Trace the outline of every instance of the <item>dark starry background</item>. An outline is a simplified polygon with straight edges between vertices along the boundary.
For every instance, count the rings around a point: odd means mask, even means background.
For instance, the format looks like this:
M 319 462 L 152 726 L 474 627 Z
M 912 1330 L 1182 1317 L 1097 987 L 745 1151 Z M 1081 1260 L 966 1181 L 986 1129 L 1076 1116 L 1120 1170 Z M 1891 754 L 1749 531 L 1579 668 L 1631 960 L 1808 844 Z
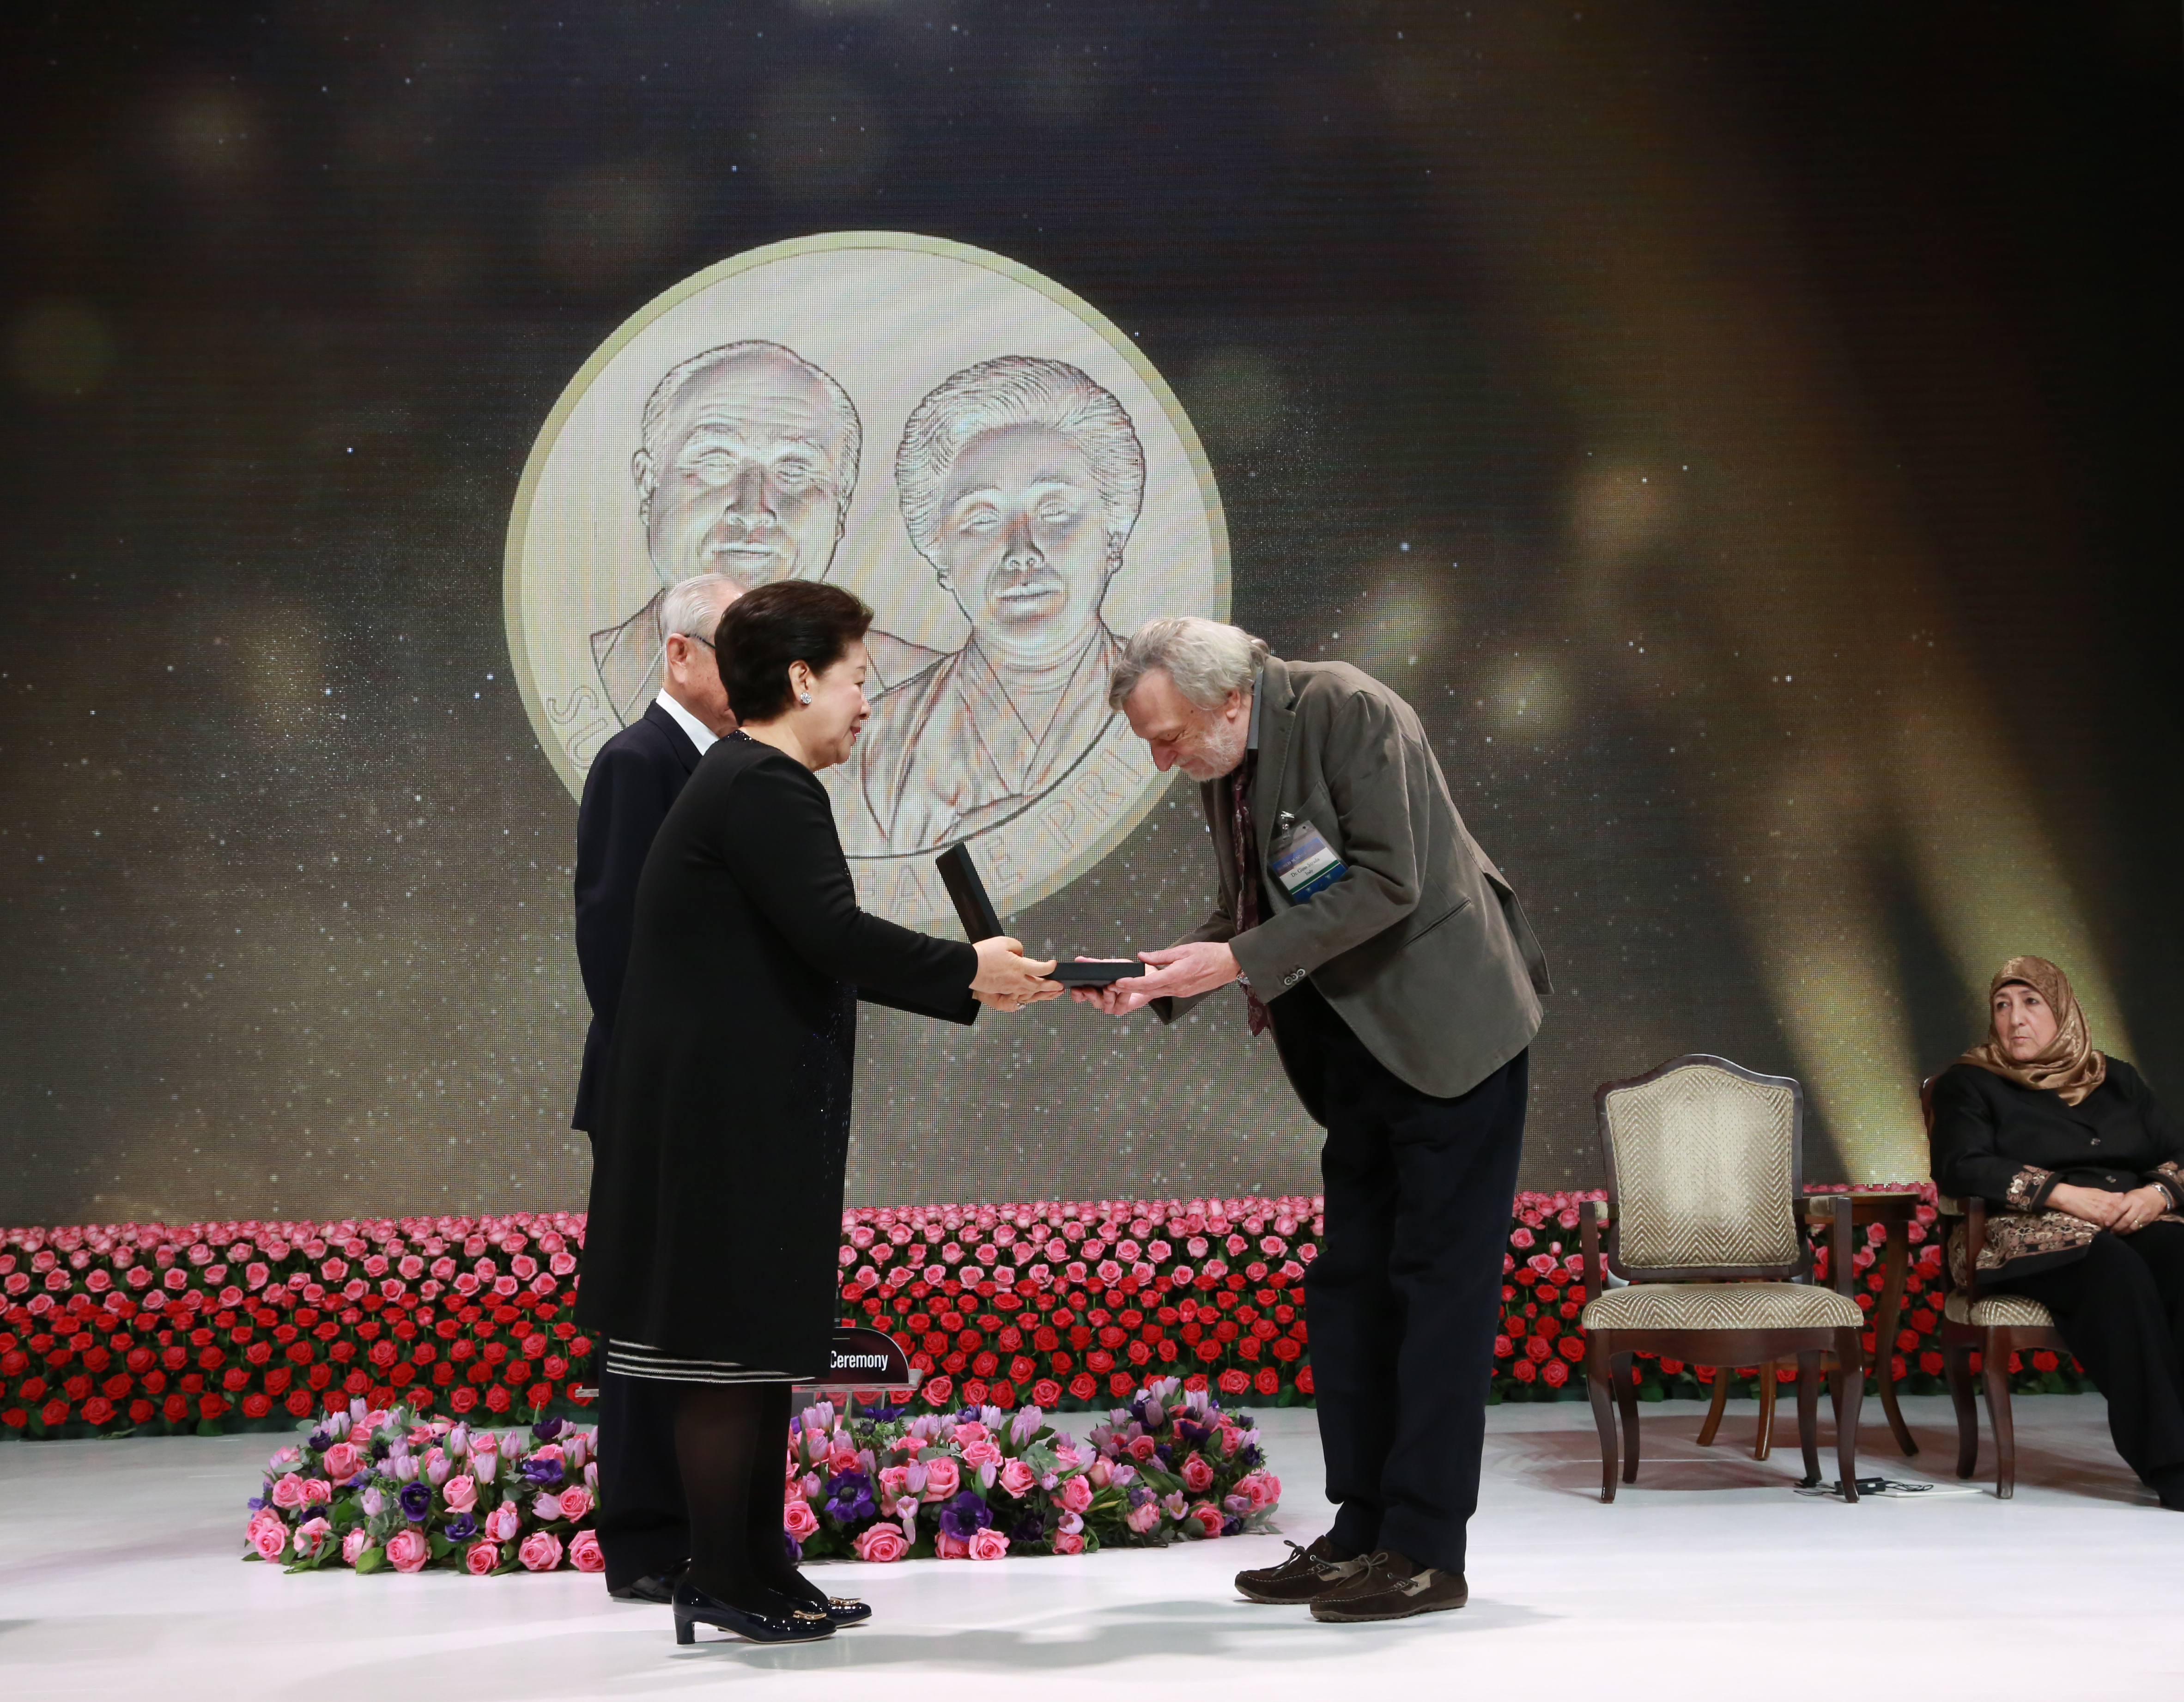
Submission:
M 1731 583 L 1769 571 L 1774 537 L 1737 501 L 1800 446 L 1668 425 L 1718 394 L 1804 382 L 1763 365 L 1695 362 L 1621 287 L 1633 225 L 1660 274 L 1797 280 L 1799 322 L 1892 473 L 1930 579 L 1920 589 L 2033 791 L 2154 1080 L 2180 1084 L 2175 629 L 2161 594 L 2174 572 L 2178 49 L 2176 8 L 1525 6 L 1095 3 L 298 4 L 17 7 L 0 92 L 0 399 L 9 446 L 0 464 L 0 1222 L 576 1206 L 588 1162 L 566 1124 L 585 1017 L 567 917 L 574 808 L 537 750 L 508 673 L 499 583 L 505 518 L 530 442 L 569 374 L 627 314 L 691 271 L 755 244 L 827 228 L 914 229 L 1006 253 L 1086 297 L 1141 341 L 1204 434 L 1229 514 L 1236 617 L 1290 656 L 1344 656 L 1389 678 L 1420 707 L 1468 821 L 1526 894 L 1559 982 L 1536 1053 L 1527 1186 L 1593 1183 L 1592 1085 L 1692 1048 L 1789 1071 L 1796 1048 L 1725 890 L 1791 845 L 1732 845 L 1693 793 L 1731 780 L 1748 714 L 1726 700 L 1703 772 L 1570 613 L 1574 503 L 1591 462 L 1636 443 L 1680 480 L 1680 548 Z M 1059 1006 L 963 1030 L 866 1013 L 850 1191 L 861 1202 L 1313 1188 L 1315 1136 L 1227 994 L 1170 1032 Z M 1014 924 L 1033 946 L 1067 952 L 1163 944 L 1203 912 L 1212 881 L 1195 800 L 1178 788 L 1125 849 Z M 1975 991 L 1925 942 L 1912 906 L 1886 974 L 1923 1058 L 1946 1058 L 1980 1023 Z M 1781 737 L 1829 719 L 1833 689 L 1908 668 L 1893 628 L 1868 651 L 1830 642 Z M 1866 592 L 1822 574 L 1797 594 L 1829 633 Z M 1808 1130 L 1808 1171 L 1842 1173 L 1824 1107 Z M 1646 614 L 1657 648 L 1695 611 L 1670 601 Z

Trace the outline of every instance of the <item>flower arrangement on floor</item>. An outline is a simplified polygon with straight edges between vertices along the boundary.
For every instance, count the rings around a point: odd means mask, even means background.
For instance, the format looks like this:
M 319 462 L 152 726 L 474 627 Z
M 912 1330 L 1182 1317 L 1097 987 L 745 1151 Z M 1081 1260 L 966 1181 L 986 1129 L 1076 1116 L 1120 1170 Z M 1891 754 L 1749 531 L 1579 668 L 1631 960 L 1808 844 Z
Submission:
M 0 1437 L 285 1428 L 352 1403 L 497 1421 L 577 1414 L 592 1378 L 591 1342 L 565 1314 L 575 1294 L 583 1227 L 581 1214 L 329 1222 L 136 1225 L 0 1230 Z M 1246 1198 L 858 1208 L 843 1214 L 842 1320 L 889 1331 L 923 1375 L 916 1404 L 928 1413 L 967 1405 L 1098 1410 L 1171 1376 L 1193 1391 L 1285 1406 L 1312 1398 L 1303 1280 L 1323 1225 L 1317 1198 Z M 1579 1208 L 1597 1191 L 1519 1194 L 1507 1249 L 1492 1399 L 1556 1400 L 1582 1392 Z M 1891 1365 L 1904 1392 L 1940 1392 L 1940 1246 L 1925 1187 Z M 1640 1359 L 1641 1398 L 1705 1396 L 1713 1374 L 1679 1363 Z M 2012 1357 L 2020 1392 L 2069 1392 L 2087 1386 L 2068 1355 Z M 1871 1309 L 1882 1281 L 1871 1246 L 1858 1251 L 1861 1303 Z
M 554 1418 L 502 1434 L 402 1407 L 370 1411 L 359 1399 L 347 1411 L 330 1414 L 305 1441 L 276 1449 L 267 1464 L 263 1494 L 250 1498 L 247 1558 L 285 1564 L 290 1572 L 336 1566 L 410 1573 L 436 1568 L 487 1576 L 515 1571 L 601 1571 L 604 1565 L 593 1526 L 595 1431 L 571 1428 Z
M 846 1556 L 877 1562 L 930 1557 L 989 1560 L 1008 1554 L 1079 1554 L 1112 1545 L 1148 1546 L 1230 1536 L 1261 1528 L 1279 1504 L 1280 1482 L 1268 1470 L 1249 1415 L 1226 1415 L 1203 1389 L 1186 1390 L 1171 1376 L 1138 1389 L 1081 1443 L 1052 1426 L 1035 1405 L 1009 1413 L 992 1405 L 911 1415 L 899 1409 L 838 1414 L 829 1403 L 809 1408 L 792 1425 L 784 1494 L 784 1528 L 802 1557 Z

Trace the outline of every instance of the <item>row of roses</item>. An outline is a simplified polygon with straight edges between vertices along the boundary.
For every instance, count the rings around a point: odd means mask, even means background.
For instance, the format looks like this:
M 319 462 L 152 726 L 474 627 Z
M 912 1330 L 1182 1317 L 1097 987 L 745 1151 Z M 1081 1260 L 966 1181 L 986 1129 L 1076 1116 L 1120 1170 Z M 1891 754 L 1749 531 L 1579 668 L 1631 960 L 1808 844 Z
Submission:
M 0 1232 L 0 1434 L 42 1436 L 291 1427 L 318 1413 L 346 1412 L 352 1403 L 488 1420 L 573 1411 L 588 1381 L 592 1344 L 565 1314 L 575 1295 L 582 1216 L 521 1214 L 371 1221 L 126 1225 Z
M 592 1343 L 571 1319 L 583 1234 L 581 1214 L 331 1222 L 153 1225 L 0 1231 L 0 1437 L 284 1427 L 352 1403 L 492 1420 L 577 1412 L 593 1380 Z M 1247 1198 L 858 1208 L 843 1214 L 841 1320 L 887 1330 L 919 1370 L 922 1409 L 1031 1403 L 1045 1410 L 1100 1409 L 1172 1375 L 1189 1391 L 1290 1405 L 1313 1398 L 1303 1281 L 1324 1225 L 1318 1197 Z M 1596 1191 L 1519 1194 L 1508 1236 L 1492 1398 L 1555 1400 L 1580 1392 L 1584 1344 L 1579 1212 Z M 1907 1392 L 1939 1391 L 1940 1253 L 1929 1188 L 1913 1225 L 1903 1309 L 1886 1362 Z M 1643 1397 L 1707 1395 L 1714 1374 L 1674 1362 L 1641 1360 Z M 2042 1353 L 2013 1365 L 2020 1389 L 2070 1390 L 2085 1386 L 2072 1361 Z M 1860 1305 L 1873 1309 L 1881 1286 L 1876 1225 L 1856 1254 Z

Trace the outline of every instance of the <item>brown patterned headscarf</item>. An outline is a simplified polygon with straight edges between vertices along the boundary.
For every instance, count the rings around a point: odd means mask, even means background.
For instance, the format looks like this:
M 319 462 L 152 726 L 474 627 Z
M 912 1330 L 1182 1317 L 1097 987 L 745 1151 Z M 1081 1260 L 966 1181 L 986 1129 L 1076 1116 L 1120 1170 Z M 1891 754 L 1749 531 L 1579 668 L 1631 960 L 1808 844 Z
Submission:
M 1990 985 L 1989 1005 L 2003 985 L 2025 985 L 2038 993 L 2058 1018 L 2058 1029 L 2048 1046 L 2031 1059 L 2020 1062 L 2009 1055 L 1992 1023 L 1986 1041 L 1962 1054 L 1958 1061 L 1988 1070 L 2025 1087 L 2056 1091 L 2066 1104 L 2077 1105 L 2102 1084 L 2106 1074 L 2106 1058 L 2092 1046 L 2086 1023 L 2064 970 L 2047 959 L 2030 956 L 2012 957 L 1995 975 Z

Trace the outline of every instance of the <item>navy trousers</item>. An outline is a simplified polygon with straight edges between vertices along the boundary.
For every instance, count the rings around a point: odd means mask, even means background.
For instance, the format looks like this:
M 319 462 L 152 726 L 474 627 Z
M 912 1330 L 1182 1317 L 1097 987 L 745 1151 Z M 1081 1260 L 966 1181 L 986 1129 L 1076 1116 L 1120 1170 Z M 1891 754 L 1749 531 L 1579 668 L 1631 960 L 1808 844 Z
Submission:
M 1330 1539 L 1345 1554 L 1391 1549 L 1417 1564 L 1462 1573 L 1468 1519 L 1475 1509 L 1506 1247 L 1527 1108 L 1528 1053 L 1521 1053 L 1462 1096 L 1439 1099 L 1407 1086 L 1378 1062 L 1307 980 L 1269 1005 L 1284 1064 L 1306 1108 L 1323 1126 L 1324 1234 L 1306 1279 L 1312 1371 L 1329 1499 L 1339 1506 Z

